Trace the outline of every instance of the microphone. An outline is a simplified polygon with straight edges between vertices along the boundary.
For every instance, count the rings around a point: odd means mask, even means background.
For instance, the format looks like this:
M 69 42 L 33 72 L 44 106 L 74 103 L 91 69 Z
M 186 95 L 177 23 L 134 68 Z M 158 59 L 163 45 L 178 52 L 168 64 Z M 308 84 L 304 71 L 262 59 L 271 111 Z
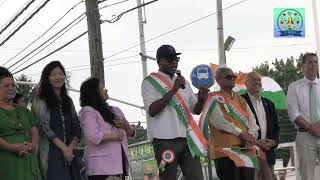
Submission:
M 176 70 L 176 72 L 177 76 L 181 76 L 181 71 L 180 70 Z M 183 83 L 181 86 L 182 89 L 185 89 L 185 85 Z

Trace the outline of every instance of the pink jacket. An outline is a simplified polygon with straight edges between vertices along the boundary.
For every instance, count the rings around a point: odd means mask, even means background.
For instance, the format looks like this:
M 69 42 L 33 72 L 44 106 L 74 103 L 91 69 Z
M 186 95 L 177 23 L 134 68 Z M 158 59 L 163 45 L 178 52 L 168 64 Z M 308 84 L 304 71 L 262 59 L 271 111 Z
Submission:
M 84 157 L 87 173 L 88 176 L 95 175 L 115 175 L 124 173 L 122 162 L 126 162 L 124 166 L 127 170 L 124 172 L 129 172 L 128 151 L 128 146 L 126 132 L 122 142 L 116 141 L 112 142 L 100 143 L 102 139 L 104 133 L 116 132 L 117 128 L 104 121 L 100 113 L 90 106 L 86 106 L 81 109 L 80 114 L 80 122 L 84 135 L 86 147 L 85 146 Z M 111 107 L 117 117 L 121 117 L 124 118 L 124 114 L 120 109 L 116 107 Z M 122 156 L 122 149 L 124 150 L 125 156 Z M 124 161 L 121 160 L 125 157 Z

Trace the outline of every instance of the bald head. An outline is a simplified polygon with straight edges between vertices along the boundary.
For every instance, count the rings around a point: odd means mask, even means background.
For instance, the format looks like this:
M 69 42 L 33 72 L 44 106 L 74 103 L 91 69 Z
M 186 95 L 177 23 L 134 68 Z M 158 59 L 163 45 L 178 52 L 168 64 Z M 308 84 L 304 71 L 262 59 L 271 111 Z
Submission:
M 253 71 L 249 73 L 248 73 L 245 80 L 245 84 L 248 92 L 252 95 L 259 95 L 259 94 L 262 89 L 262 85 L 261 78 L 260 74 L 254 71 Z

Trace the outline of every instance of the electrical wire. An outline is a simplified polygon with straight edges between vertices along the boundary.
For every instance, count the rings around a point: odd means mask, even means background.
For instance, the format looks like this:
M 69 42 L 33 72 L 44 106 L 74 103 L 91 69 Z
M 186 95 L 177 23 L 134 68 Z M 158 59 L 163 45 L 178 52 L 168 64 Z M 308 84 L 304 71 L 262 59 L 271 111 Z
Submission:
M 106 22 L 110 23 L 114 23 L 121 19 L 121 17 L 125 14 L 130 12 L 141 7 L 143 7 L 150 4 L 155 2 L 160 0 L 154 0 L 149 2 L 148 2 L 132 8 L 128 10 L 123 12 L 116 16 L 113 16 L 113 18 L 100 21 L 103 23 Z
M 10 34 L 0 43 L 0 47 L 6 42 L 16 33 L 31 19 L 32 19 L 34 15 L 35 15 L 44 7 L 45 7 L 50 0 L 46 0 L 40 7 L 36 9 L 37 10 L 30 15 L 32 16 L 30 16 L 21 24 Z
M 129 64 L 141 62 L 141 60 L 137 60 L 139 61 L 133 61 L 120 63 L 108 65 L 103 66 L 105 67 L 109 67 L 122 65 L 127 64 Z M 91 68 L 82 68 L 80 69 L 71 70 L 68 72 L 74 72 L 78 71 L 87 70 Z
M 140 56 L 139 53 L 138 55 L 134 55 L 120 58 L 114 59 L 113 59 L 105 62 L 111 62 L 120 61 L 126 59 L 130 59 L 131 58 Z M 71 69 L 83 67 L 86 67 L 91 66 L 89 64 L 87 65 L 83 65 L 68 67 L 65 68 L 68 69 L 70 70 Z M 87 69 L 89 69 L 88 67 Z
M 27 46 L 14 56 L 5 62 L 2 66 L 4 66 L 9 62 L 15 58 L 23 52 L 32 45 L 36 42 L 46 34 L 57 24 L 69 13 L 74 9 L 80 4 L 84 2 L 83 0 L 81 1 L 76 4 L 71 8 L 62 16 L 51 26 L 43 33 L 39 36 L 33 41 L 29 44 Z M 19 61 L 15 63 L 16 65 Z
M 64 27 L 59 31 L 47 40 L 45 41 L 40 45 L 26 55 L 20 59 L 14 64 L 7 68 L 9 69 L 16 65 L 31 54 L 37 50 L 50 41 L 57 36 L 67 28 L 72 25 L 75 21 L 78 21 L 78 23 L 85 18 L 85 13 L 84 13 L 80 15 L 75 19 L 67 25 Z M 83 18 L 81 19 L 79 18 Z M 79 19 L 80 19 L 79 21 L 78 18 Z
M 52 52 L 41 58 L 25 67 L 11 74 L 13 74 L 13 75 L 18 73 L 30 67 L 46 58 L 58 51 L 62 49 L 78 39 L 87 33 L 87 31 L 83 32 L 83 33 L 79 35 L 75 38 L 63 45 Z
M 145 41 L 145 42 L 137 44 L 121 51 L 112 55 L 109 56 L 105 58 L 105 60 L 120 54 L 136 47 L 156 39 L 171 33 L 188 26 L 200 21 L 209 17 L 217 13 L 218 12 L 214 12 L 202 17 L 190 22 L 178 27 L 166 32 L 152 38 Z M 249 0 L 243 0 L 239 2 L 231 5 L 223 9 L 224 10 L 226 10 L 240 4 L 245 2 Z
M 55 39 L 47 45 L 44 47 L 39 51 L 24 62 L 18 66 L 14 69 L 11 71 L 14 71 L 18 68 L 20 67 L 34 57 L 45 49 L 57 40 L 72 28 L 83 20 L 85 17 L 82 18 L 77 22 L 71 26 L 60 35 Z
M 62 49 L 70 44 L 84 35 L 89 31 L 86 31 L 84 32 L 75 38 L 65 44 L 52 52 L 43 57 L 23 68 L 13 73 L 14 74 L 18 73 L 24 70 L 41 61 L 47 57 L 48 57 L 58 51 Z M 121 13 L 119 16 L 118 21 L 121 17 L 121 16 L 133 10 L 144 6 L 152 3 L 157 1 L 159 0 L 153 0 L 153 1 L 137 6 Z M 106 22 L 112 23 L 116 21 L 111 22 L 107 20 L 103 21 L 101 21 L 100 24 L 102 24 Z
M 99 10 L 103 9 L 107 7 L 113 6 L 119 4 L 129 1 L 130 0 L 125 0 L 111 4 L 100 7 Z
M 102 0 L 98 1 L 98 5 L 100 3 L 106 2 L 104 1 L 109 1 L 107 0 Z
M 3 26 L 5 27 L 1 27 L 0 34 L 1 35 L 8 27 L 9 29 L 9 27 L 22 13 L 27 10 L 30 6 L 31 5 L 35 2 L 35 0 L 31 0 L 29 1 L 14 15 L 8 23 L 5 23 L 7 24 Z
M 87 67 L 91 65 L 78 65 L 80 66 L 76 66 L 66 67 L 64 68 L 69 71 L 80 70 L 76 68 L 80 68 L 84 70 L 85 69 L 91 69 L 89 68 L 81 68 L 83 67 Z M 133 56 L 129 56 L 116 59 L 114 59 L 106 62 L 111 62 L 118 61 L 131 58 L 136 57 L 141 55 L 135 55 Z M 42 74 L 40 73 L 34 73 L 32 74 L 27 74 L 31 76 L 36 76 Z M 106 67 L 108 66 L 103 66 Z

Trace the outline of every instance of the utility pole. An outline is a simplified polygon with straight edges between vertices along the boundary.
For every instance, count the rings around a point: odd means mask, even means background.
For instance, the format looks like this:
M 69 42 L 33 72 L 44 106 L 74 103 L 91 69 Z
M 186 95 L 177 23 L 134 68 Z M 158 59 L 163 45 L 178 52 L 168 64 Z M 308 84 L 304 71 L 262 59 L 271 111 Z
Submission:
M 223 17 L 222 4 L 222 0 L 217 0 L 216 9 L 217 7 L 217 22 L 218 40 L 218 49 L 219 61 L 219 65 L 226 65 L 225 50 L 224 45 L 224 41 L 223 24 Z
M 140 43 L 141 53 L 139 54 L 143 54 L 141 56 L 142 63 L 143 77 L 144 78 L 148 76 L 147 65 L 147 59 L 145 55 L 146 55 L 145 39 L 144 32 L 144 26 L 145 20 L 143 20 L 142 7 L 141 7 L 139 8 L 138 9 L 138 15 L 139 31 Z M 141 1 L 142 0 L 137 0 L 137 6 L 140 6 L 142 4 Z
M 104 69 L 102 45 L 101 35 L 100 18 L 99 10 L 98 5 L 98 0 L 85 0 L 86 8 L 87 22 L 88 30 L 89 48 L 90 58 L 91 76 L 99 78 L 102 84 L 103 82 L 103 85 L 105 81 L 104 78 Z

